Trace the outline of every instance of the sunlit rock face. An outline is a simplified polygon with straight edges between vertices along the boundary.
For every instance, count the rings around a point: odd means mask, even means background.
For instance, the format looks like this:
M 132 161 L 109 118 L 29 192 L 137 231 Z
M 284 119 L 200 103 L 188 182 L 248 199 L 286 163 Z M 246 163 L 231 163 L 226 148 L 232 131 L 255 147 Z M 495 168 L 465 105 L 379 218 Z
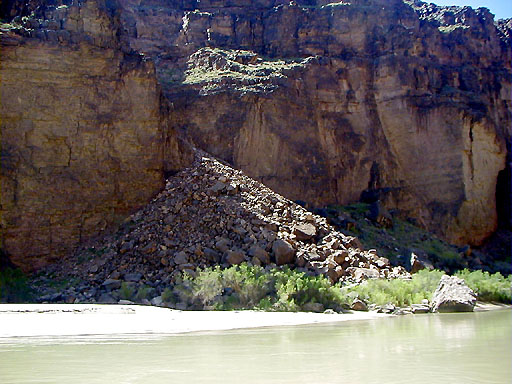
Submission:
M 357 0 L 348 2 L 269 0 L 147 0 L 27 1 L 11 0 L 1 3 L 2 18 L 13 21 L 11 28 L 0 30 L 2 155 L 1 244 L 21 266 L 36 266 L 58 258 L 82 240 L 106 228 L 135 207 L 147 202 L 163 185 L 164 172 L 183 168 L 189 158 L 176 132 L 199 147 L 233 164 L 288 198 L 303 200 L 317 205 L 358 201 L 363 191 L 453 242 L 479 244 L 497 228 L 496 189 L 498 175 L 506 175 L 507 142 L 511 140 L 511 85 L 510 20 L 496 22 L 486 9 L 439 7 L 421 2 L 394 0 Z
M 81 241 L 99 233 L 132 211 L 148 202 L 164 186 L 164 171 L 180 168 L 186 161 L 180 152 L 178 140 L 168 128 L 168 116 L 155 75 L 154 65 L 138 56 L 123 53 L 116 38 L 115 20 L 98 4 L 89 1 L 86 6 L 58 9 L 64 28 L 48 29 L 40 25 L 20 33 L 4 30 L 0 40 L 1 144 L 1 245 L 11 256 L 12 261 L 25 269 L 37 268 L 66 254 Z
M 417 2 L 363 0 L 347 2 L 309 1 L 122 1 L 119 15 L 125 29 L 124 42 L 132 48 L 155 58 L 160 82 L 174 106 L 173 117 L 175 126 L 189 135 L 197 145 L 230 162 L 289 198 L 303 200 L 316 204 L 356 202 L 365 189 L 374 189 L 389 208 L 395 208 L 453 242 L 479 244 L 497 228 L 496 185 L 498 173 L 505 168 L 506 143 L 511 137 L 510 21 L 494 22 L 493 17 L 486 9 L 443 7 Z

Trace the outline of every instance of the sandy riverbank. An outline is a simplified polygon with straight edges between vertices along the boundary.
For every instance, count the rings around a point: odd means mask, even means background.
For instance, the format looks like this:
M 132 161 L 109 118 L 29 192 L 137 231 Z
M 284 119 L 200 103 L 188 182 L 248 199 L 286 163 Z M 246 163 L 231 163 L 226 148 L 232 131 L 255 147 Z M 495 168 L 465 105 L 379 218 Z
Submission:
M 190 332 L 211 331 L 274 326 L 284 326 L 372 319 L 389 316 L 372 312 L 356 312 L 339 314 L 241 311 L 182 311 L 150 306 L 123 305 L 73 304 L 0 304 L 0 337 L 38 336 L 140 334 L 150 333 L 171 334 Z
M 247 311 L 183 311 L 151 306 L 125 305 L 76 304 L 0 304 L 0 337 L 53 336 L 98 335 L 143 334 L 174 334 L 192 332 L 211 331 L 278 326 L 286 326 L 374 319 L 392 316 L 373 312 L 353 312 L 342 314 L 307 313 L 303 312 L 269 312 Z M 504 309 L 512 309 L 511 305 L 478 302 L 474 311 L 484 311 Z

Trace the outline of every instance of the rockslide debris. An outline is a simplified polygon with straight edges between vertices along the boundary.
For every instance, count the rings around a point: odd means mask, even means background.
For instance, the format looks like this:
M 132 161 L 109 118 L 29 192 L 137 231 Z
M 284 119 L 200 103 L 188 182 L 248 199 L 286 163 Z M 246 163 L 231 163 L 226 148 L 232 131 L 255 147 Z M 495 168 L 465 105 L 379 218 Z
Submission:
M 185 271 L 193 274 L 195 269 L 218 265 L 226 267 L 244 262 L 269 268 L 284 265 L 313 274 L 324 274 L 332 281 L 359 282 L 368 278 L 393 278 L 410 276 L 402 267 L 391 267 L 387 259 L 378 256 L 375 250 L 363 250 L 359 240 L 336 231 L 321 217 L 315 215 L 227 165 L 200 151 L 196 151 L 194 164 L 167 180 L 165 189 L 146 206 L 126 219 L 117 232 L 103 237 L 81 247 L 74 255 L 58 266 L 49 267 L 63 271 L 72 271 L 71 275 L 83 281 L 89 281 L 97 287 L 83 296 L 77 295 L 78 300 L 91 300 L 109 301 L 107 294 L 124 281 L 133 284 L 144 284 L 154 288 L 154 295 L 159 295 L 178 273 Z

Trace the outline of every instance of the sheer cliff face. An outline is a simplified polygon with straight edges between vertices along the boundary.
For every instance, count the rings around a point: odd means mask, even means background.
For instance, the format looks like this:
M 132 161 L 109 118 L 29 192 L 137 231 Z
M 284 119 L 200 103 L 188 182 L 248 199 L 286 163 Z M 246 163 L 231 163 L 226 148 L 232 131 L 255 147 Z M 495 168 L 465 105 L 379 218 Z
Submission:
M 179 131 L 198 146 L 230 162 L 287 197 L 319 204 L 355 202 L 365 190 L 384 201 L 388 208 L 396 208 L 453 242 L 478 244 L 497 228 L 496 187 L 499 172 L 505 168 L 506 144 L 511 138 L 511 85 L 510 20 L 494 24 L 493 17 L 486 9 L 442 8 L 419 2 L 395 0 L 354 0 L 350 2 L 267 0 L 92 0 L 82 1 L 8 0 L 0 6 L 3 18 L 22 15 L 0 30 L 1 121 L 2 137 L 1 244 L 19 265 L 34 267 L 63 255 L 82 240 L 101 231 L 129 211 L 149 200 L 162 186 L 164 172 L 181 168 L 189 157 L 174 132 Z
M 501 22 L 498 29 L 488 10 L 453 7 L 443 8 L 418 2 L 382 1 L 321 2 L 239 1 L 163 2 L 150 1 L 122 2 L 120 16 L 125 29 L 124 41 L 133 48 L 156 58 L 160 82 L 174 105 L 174 125 L 185 131 L 199 146 L 232 163 L 287 197 L 320 204 L 355 202 L 366 188 L 376 189 L 389 208 L 397 208 L 454 243 L 478 244 L 497 228 L 496 195 L 497 172 L 505 168 L 506 142 L 511 137 L 510 30 L 510 24 Z
M 1 246 L 11 255 L 12 261 L 26 269 L 36 268 L 63 255 L 83 240 L 98 233 L 137 207 L 143 205 L 163 187 L 165 166 L 179 168 L 181 159 L 176 138 L 167 129 L 167 116 L 161 102 L 153 64 L 135 56 L 122 53 L 115 38 L 115 26 L 112 19 L 91 1 L 88 7 L 66 9 L 67 28 L 46 30 L 40 27 L 33 28 L 32 33 L 41 33 L 43 37 L 23 37 L 18 34 L 4 31 L 0 46 L 1 138 Z

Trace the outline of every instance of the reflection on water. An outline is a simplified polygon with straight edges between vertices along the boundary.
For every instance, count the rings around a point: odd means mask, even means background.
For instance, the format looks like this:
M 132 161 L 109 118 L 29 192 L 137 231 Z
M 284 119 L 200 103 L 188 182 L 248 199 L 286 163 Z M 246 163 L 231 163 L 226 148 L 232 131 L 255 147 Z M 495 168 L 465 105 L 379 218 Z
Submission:
M 421 315 L 334 324 L 187 334 L 171 336 L 146 335 L 142 336 L 39 338 L 20 338 L 0 339 L 0 383 L 207 383 L 294 383 L 507 383 L 511 383 L 512 339 L 512 310 L 490 312 L 430 315 Z

